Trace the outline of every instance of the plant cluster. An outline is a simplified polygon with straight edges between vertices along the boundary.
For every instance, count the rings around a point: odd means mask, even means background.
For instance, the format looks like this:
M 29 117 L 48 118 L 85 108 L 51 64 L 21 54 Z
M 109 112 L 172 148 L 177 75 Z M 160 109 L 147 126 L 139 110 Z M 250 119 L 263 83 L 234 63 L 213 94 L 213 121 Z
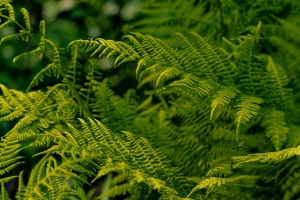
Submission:
M 83 189 L 95 187 L 94 183 L 103 177 L 110 182 L 108 188 L 102 187 L 101 194 L 93 198 L 117 197 L 133 199 L 295 199 L 300 195 L 300 135 L 300 96 L 299 23 L 300 3 L 292 0 L 288 1 L 251 0 L 246 2 L 238 0 L 166 0 L 162 1 L 152 0 L 143 1 L 138 20 L 123 29 L 134 29 L 120 41 L 97 38 L 71 41 L 65 50 L 48 37 L 46 21 L 40 20 L 40 36 L 33 35 L 30 13 L 23 7 L 20 11 L 21 18 L 17 16 L 10 0 L 0 0 L 0 31 L 14 25 L 19 31 L 1 38 L 1 43 L 13 40 L 34 41 L 36 48 L 16 56 L 12 62 L 19 67 L 24 59 L 41 59 L 46 65 L 32 80 L 26 92 L 10 89 L 1 83 L 0 110 L 0 122 L 15 121 L 14 127 L 1 138 L 0 151 L 1 199 L 30 199 L 90 199 Z M 130 88 L 118 95 L 114 91 L 114 82 L 100 71 L 97 55 L 113 58 L 115 67 L 136 66 L 135 74 L 139 83 L 137 88 Z M 25 162 L 21 152 L 29 148 L 39 148 L 38 152 L 34 154 L 40 160 L 27 175 L 22 171 L 17 175 L 11 175 Z M 15 194 L 9 194 L 4 185 L 14 179 L 18 179 L 18 188 Z M 57 82 L 43 90 L 38 87 L 49 76 L 56 78 Z

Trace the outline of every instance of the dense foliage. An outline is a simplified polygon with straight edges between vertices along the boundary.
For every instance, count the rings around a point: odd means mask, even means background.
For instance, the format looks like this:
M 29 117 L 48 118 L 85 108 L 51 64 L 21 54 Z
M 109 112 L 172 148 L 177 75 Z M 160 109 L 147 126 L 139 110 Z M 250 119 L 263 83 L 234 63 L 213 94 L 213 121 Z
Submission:
M 16 27 L 16 32 L 1 37 L 1 45 L 18 39 L 21 46 L 30 41 L 35 47 L 16 56 L 12 62 L 18 67 L 26 60 L 39 59 L 43 67 L 32 79 L 26 91 L 11 89 L 1 83 L 0 110 L 0 122 L 14 121 L 16 125 L 1 138 L 0 151 L 1 199 L 104 199 L 108 197 L 127 199 L 296 199 L 300 194 L 300 135 L 300 101 L 299 64 L 300 2 L 289 0 L 268 1 L 262 0 L 241 1 L 237 0 L 192 0 L 188 1 L 174 0 L 145 0 L 141 2 L 139 14 L 133 23 L 122 27 L 126 31 L 131 30 L 130 34 L 124 36 L 122 41 L 100 38 L 71 41 L 64 49 L 48 36 L 46 21 L 40 20 L 38 33 L 30 18 L 30 13 L 23 7 L 18 13 L 10 0 L 0 0 L 0 32 L 12 26 Z M 115 67 L 128 69 L 126 73 L 108 77 L 103 73 L 98 56 L 113 59 Z M 35 149 L 34 155 L 39 162 L 29 171 L 20 171 L 20 166 L 26 165 L 23 153 L 29 149 Z M 133 72 L 138 80 L 137 89 L 125 81 L 121 85 L 117 78 L 128 80 Z M 8 191 L 4 185 L 18 179 L 17 191 Z M 55 83 L 43 86 L 42 82 L 50 77 L 55 78 Z M 131 66 L 136 68 L 134 73 Z

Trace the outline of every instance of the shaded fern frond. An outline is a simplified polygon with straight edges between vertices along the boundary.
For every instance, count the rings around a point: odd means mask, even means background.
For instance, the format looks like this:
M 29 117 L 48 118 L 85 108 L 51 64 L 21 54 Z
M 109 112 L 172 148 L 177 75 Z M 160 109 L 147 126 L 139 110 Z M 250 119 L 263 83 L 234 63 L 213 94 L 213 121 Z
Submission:
M 237 114 L 235 119 L 235 123 L 237 130 L 237 134 L 239 131 L 241 126 L 245 125 L 246 123 L 250 121 L 250 119 L 257 115 L 260 108 L 259 104 L 263 103 L 263 99 L 251 96 L 240 96 L 239 100 L 238 98 L 239 103 L 236 106 L 237 110 Z
M 285 143 L 286 141 L 287 133 L 289 132 L 289 128 L 286 125 L 285 113 L 281 111 L 276 110 L 273 115 L 269 116 L 266 116 L 264 121 L 262 122 L 262 126 L 265 126 L 266 128 L 266 136 L 270 139 L 274 146 L 276 150 L 276 151 L 280 151 Z
M 220 191 L 222 187 L 229 187 L 227 186 L 238 183 L 235 183 L 241 180 L 253 179 L 257 179 L 257 177 L 251 176 L 238 176 L 236 177 L 228 178 L 224 178 L 212 177 L 205 179 L 198 184 L 189 194 L 188 197 L 198 190 L 205 189 L 207 189 L 206 194 L 206 196 L 213 192 L 219 192 L 219 189 Z

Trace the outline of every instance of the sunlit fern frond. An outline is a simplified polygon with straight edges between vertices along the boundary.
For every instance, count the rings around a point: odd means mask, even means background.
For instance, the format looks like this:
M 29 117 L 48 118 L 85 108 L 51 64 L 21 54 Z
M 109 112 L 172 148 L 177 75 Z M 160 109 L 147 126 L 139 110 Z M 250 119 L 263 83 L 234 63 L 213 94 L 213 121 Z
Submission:
M 278 163 L 284 160 L 286 160 L 292 157 L 293 156 L 299 156 L 300 154 L 300 146 L 292 148 L 290 148 L 275 152 L 260 153 L 254 154 L 250 154 L 246 156 L 237 156 L 232 158 L 235 164 L 234 166 L 235 168 L 238 167 L 243 164 L 252 162 L 269 163 Z

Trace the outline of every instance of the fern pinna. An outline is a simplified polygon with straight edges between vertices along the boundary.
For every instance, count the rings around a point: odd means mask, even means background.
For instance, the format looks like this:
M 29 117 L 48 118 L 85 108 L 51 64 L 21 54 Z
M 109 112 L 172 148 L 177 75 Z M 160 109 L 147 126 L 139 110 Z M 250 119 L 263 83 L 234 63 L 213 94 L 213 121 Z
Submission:
M 276 53 L 268 53 L 263 47 L 264 42 L 263 35 L 270 36 L 269 27 L 260 22 L 245 34 L 233 39 L 223 38 L 222 46 L 213 45 L 197 33 L 174 33 L 171 44 L 152 36 L 134 32 L 124 37 L 125 42 L 101 39 L 79 40 L 70 43 L 66 50 L 71 52 L 70 56 L 65 55 L 65 49 L 59 48 L 52 40 L 48 38 L 45 21 L 40 22 L 41 36 L 38 43 L 32 33 L 31 23 L 27 9 L 21 9 L 25 22 L 16 20 L 14 8 L 9 1 L 1 1 L 1 31 L 11 25 L 18 26 L 19 32 L 2 38 L 0 43 L 18 39 L 25 41 L 32 39 L 38 48 L 17 56 L 13 61 L 17 66 L 24 59 L 35 57 L 48 59 L 48 63 L 33 79 L 26 93 L 8 88 L 1 84 L 0 109 L 0 121 L 16 121 L 14 127 L 1 138 L 0 148 L 1 199 L 14 198 L 5 190 L 5 184 L 18 177 L 18 189 L 14 195 L 16 199 L 84 199 L 80 194 L 83 188 L 94 187 L 99 178 L 105 177 L 111 181 L 110 187 L 95 198 L 122 196 L 128 199 L 247 199 L 272 197 L 290 199 L 298 195 L 299 167 L 299 115 L 294 106 L 299 97 L 292 91 L 300 86 L 294 76 L 290 79 L 291 69 L 281 62 Z M 116 95 L 112 89 L 113 81 L 108 78 L 103 78 L 96 59 L 92 58 L 87 62 L 83 62 L 85 54 L 114 57 L 116 68 L 126 63 L 136 65 L 136 77 L 139 82 L 138 88 L 140 92 L 146 87 L 151 89 L 139 96 L 135 89 L 130 89 L 121 96 Z M 39 152 L 35 154 L 40 160 L 31 171 L 28 180 L 24 179 L 24 171 L 12 176 L 25 162 L 21 152 L 29 148 L 39 148 Z M 58 83 L 43 90 L 34 90 L 47 76 L 53 76 L 59 79 Z M 276 194 L 271 193 L 275 187 Z

